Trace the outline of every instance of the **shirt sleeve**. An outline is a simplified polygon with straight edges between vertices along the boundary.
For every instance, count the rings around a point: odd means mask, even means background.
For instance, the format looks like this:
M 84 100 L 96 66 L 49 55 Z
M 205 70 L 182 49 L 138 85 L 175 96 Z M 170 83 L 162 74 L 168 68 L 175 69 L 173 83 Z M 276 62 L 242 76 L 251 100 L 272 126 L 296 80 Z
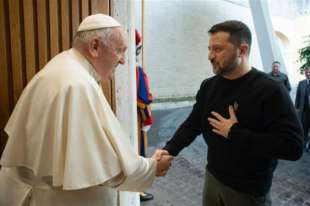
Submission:
M 191 144 L 200 133 L 201 135 L 202 129 L 202 123 L 201 119 L 202 111 L 202 106 L 201 106 L 203 99 L 206 81 L 204 81 L 201 85 L 201 86 L 196 96 L 196 101 L 190 114 L 177 130 L 171 139 L 167 142 L 165 147 L 163 149 L 167 150 L 171 155 L 175 156 L 184 148 Z
M 102 185 L 107 186 L 109 186 L 115 188 L 119 190 L 126 191 L 140 192 L 144 191 L 149 188 L 152 184 L 155 178 L 156 166 L 156 161 L 150 158 L 146 158 L 140 157 L 140 167 L 137 168 L 133 173 L 126 177 L 123 172 L 116 176 Z
M 288 78 L 286 75 L 285 85 L 288 91 L 291 91 L 291 86 Z

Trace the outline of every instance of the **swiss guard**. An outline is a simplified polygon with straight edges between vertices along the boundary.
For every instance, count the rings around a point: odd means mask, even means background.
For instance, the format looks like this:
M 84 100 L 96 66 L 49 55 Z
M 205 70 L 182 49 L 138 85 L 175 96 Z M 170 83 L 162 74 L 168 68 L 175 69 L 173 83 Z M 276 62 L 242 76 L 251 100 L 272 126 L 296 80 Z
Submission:
M 137 106 L 138 132 L 138 136 L 139 154 L 144 157 L 146 156 L 147 140 L 147 132 L 150 128 L 153 122 L 150 105 L 153 99 L 151 91 L 149 85 L 149 81 L 147 75 L 143 69 L 138 63 L 138 57 L 141 52 L 142 46 L 142 38 L 140 33 L 136 29 L 135 31 L 136 53 L 136 69 L 137 91 Z M 152 194 L 144 192 L 140 192 L 140 201 L 146 201 L 151 200 L 154 198 Z

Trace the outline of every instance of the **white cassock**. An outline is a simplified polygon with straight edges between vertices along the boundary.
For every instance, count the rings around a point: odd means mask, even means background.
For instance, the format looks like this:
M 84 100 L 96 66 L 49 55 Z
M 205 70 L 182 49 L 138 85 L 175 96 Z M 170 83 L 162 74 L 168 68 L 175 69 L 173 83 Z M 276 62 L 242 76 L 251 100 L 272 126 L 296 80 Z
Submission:
M 76 49 L 71 49 L 56 56 L 32 79 L 23 92 L 5 128 L 9 138 L 0 162 L 2 166 L 0 173 L 0 206 L 113 206 L 117 205 L 117 190 L 142 191 L 151 186 L 155 176 L 156 164 L 154 160 L 138 156 L 130 144 L 129 138 L 124 132 L 106 100 L 98 83 L 100 78 L 88 61 Z

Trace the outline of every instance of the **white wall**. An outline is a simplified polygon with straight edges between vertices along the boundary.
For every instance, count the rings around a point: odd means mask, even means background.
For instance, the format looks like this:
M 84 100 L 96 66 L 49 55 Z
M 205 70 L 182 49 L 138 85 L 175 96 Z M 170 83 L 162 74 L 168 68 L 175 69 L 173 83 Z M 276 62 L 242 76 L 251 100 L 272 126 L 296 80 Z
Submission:
M 304 39 L 305 36 L 310 35 L 310 27 L 305 25 L 308 25 L 310 21 L 310 16 L 297 17 L 296 19 L 291 19 L 279 17 L 274 16 L 272 19 L 273 25 L 275 31 L 279 31 L 285 35 L 288 40 L 288 44 L 284 44 L 280 39 L 279 43 L 283 49 L 283 56 L 287 66 L 288 70 L 288 75 L 292 84 L 296 86 L 300 80 L 305 77 L 299 73 L 299 67 L 302 65 L 298 61 L 299 56 L 298 51 L 299 49 L 305 46 Z
M 238 5 L 222 0 L 145 0 L 144 17 L 144 32 L 145 66 L 149 76 L 152 91 L 155 98 L 170 98 L 191 96 L 195 95 L 201 83 L 204 79 L 213 75 L 211 66 L 208 60 L 208 35 L 207 31 L 215 24 L 227 20 L 241 20 L 249 26 L 253 35 L 253 42 L 250 59 L 252 65 L 261 70 L 262 65 L 251 14 L 249 8 Z

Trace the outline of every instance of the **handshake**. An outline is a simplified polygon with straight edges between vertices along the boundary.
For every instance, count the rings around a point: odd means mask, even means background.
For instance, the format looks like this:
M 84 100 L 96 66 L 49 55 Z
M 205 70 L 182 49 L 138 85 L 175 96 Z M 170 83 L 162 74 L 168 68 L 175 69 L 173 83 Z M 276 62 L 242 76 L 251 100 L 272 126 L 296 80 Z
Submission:
M 164 176 L 168 173 L 167 172 L 171 165 L 172 159 L 173 161 L 173 156 L 169 155 L 168 151 L 159 149 L 157 149 L 154 153 L 151 158 L 156 161 L 156 175 L 157 177 Z

